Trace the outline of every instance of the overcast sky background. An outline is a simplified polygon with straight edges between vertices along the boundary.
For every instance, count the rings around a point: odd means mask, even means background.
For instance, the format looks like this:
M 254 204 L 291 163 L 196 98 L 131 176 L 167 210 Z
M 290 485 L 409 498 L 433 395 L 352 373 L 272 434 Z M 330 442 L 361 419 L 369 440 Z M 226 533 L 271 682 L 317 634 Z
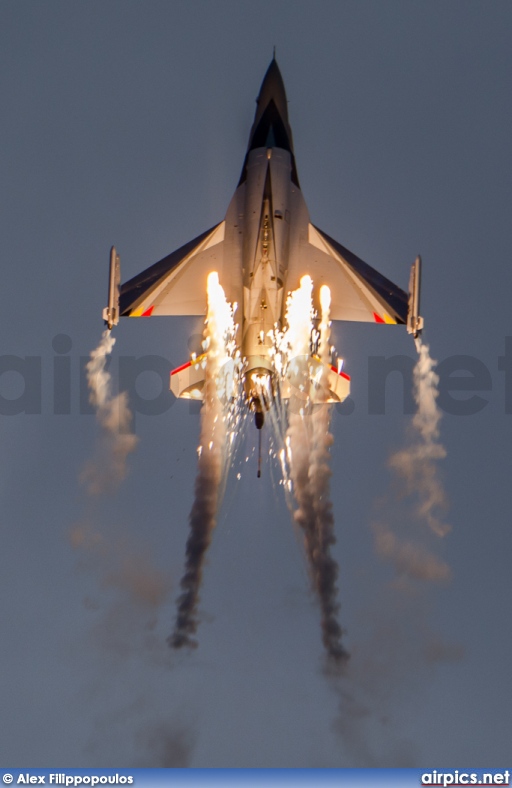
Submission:
M 0 427 L 0 478 L 2 494 L 1 701 L 0 763 L 5 766 L 127 766 L 268 767 L 506 765 L 511 741 L 511 416 L 505 413 L 505 375 L 497 369 L 510 328 L 512 6 L 506 2 L 238 2 L 108 1 L 2 2 L 0 8 L 2 355 L 42 358 L 41 414 L 2 415 Z M 406 290 L 411 262 L 419 252 L 424 260 L 423 308 L 432 355 L 440 361 L 455 355 L 474 356 L 487 368 L 492 389 L 479 394 L 488 401 L 476 415 L 443 415 L 442 440 L 449 454 L 442 466 L 453 531 L 435 550 L 453 569 L 451 585 L 405 593 L 392 570 L 374 552 L 371 522 L 397 516 L 386 460 L 404 441 L 410 417 L 403 414 L 400 378 L 388 380 L 385 416 L 368 413 L 368 357 L 414 354 L 412 341 L 403 328 L 343 325 L 336 327 L 336 344 L 352 377 L 353 414 L 334 413 L 333 479 L 342 624 L 352 656 L 349 677 L 342 682 L 324 677 L 318 609 L 309 593 L 305 564 L 282 497 L 272 484 L 268 464 L 257 481 L 251 429 L 242 454 L 241 481 L 232 473 L 203 581 L 199 648 L 190 655 L 170 653 L 164 642 L 172 627 L 193 492 L 199 417 L 187 403 L 169 400 L 164 414 L 135 416 L 139 444 L 122 487 L 93 501 L 78 476 L 97 450 L 99 432 L 93 416 L 79 413 L 80 361 L 101 337 L 110 245 L 119 249 L 123 282 L 222 219 L 239 178 L 257 95 L 275 45 L 287 92 L 299 179 L 313 222 Z M 173 367 L 187 360 L 189 337 L 201 331 L 200 320 L 164 319 L 122 321 L 115 331 L 114 376 L 121 356 L 160 355 Z M 71 341 L 71 415 L 54 415 L 54 337 L 65 333 Z M 21 375 L 6 370 L 0 377 L 2 400 L 23 396 Z M 138 381 L 139 396 L 153 399 L 161 391 L 157 375 L 146 373 Z M 76 533 L 88 536 L 77 548 Z

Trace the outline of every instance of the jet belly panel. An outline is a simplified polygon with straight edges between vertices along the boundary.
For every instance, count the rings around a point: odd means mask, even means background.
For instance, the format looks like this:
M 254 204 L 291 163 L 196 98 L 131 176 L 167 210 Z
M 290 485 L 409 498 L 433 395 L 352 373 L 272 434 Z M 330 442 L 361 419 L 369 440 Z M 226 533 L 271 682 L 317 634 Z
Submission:
M 247 178 L 245 184 L 243 248 L 243 277 L 244 287 L 250 288 L 254 272 L 254 265 L 257 258 L 257 253 L 260 230 L 263 198 L 268 167 L 267 149 L 261 148 L 250 151 L 247 164 Z
M 290 226 L 291 217 L 290 204 L 291 170 L 291 157 L 289 152 L 278 148 L 272 149 L 269 163 L 272 194 L 272 216 L 274 256 L 276 267 L 275 274 L 278 289 L 282 289 L 288 265 Z
M 314 273 L 302 253 L 304 243 L 308 242 L 309 212 L 301 191 L 297 186 L 291 184 L 290 193 L 290 221 L 288 262 L 284 282 L 284 292 L 289 292 L 297 289 L 300 285 L 300 279 L 305 275 L 310 275 Z M 282 307 L 282 320 L 283 320 L 287 303 L 283 302 Z
M 247 165 L 245 230 L 244 247 L 244 308 L 243 353 L 247 358 L 249 370 L 256 368 L 272 369 L 269 358 L 272 342 L 269 334 L 281 317 L 283 292 L 283 277 L 286 272 L 289 243 L 289 221 L 290 213 L 288 204 L 291 168 L 290 153 L 276 148 L 259 148 L 250 152 Z

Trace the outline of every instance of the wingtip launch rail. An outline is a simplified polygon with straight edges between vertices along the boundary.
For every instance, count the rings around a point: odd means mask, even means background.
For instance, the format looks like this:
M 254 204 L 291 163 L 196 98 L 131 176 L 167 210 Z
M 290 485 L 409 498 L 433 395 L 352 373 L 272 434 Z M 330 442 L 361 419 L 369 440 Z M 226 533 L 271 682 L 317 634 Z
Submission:
M 119 309 L 120 287 L 120 258 L 114 246 L 112 245 L 110 255 L 109 277 L 108 294 L 108 306 L 103 309 L 102 318 L 110 331 L 114 325 L 119 324 Z
M 408 333 L 412 334 L 415 340 L 420 334 L 424 327 L 424 319 L 420 315 L 420 299 L 421 277 L 421 258 L 419 254 L 411 268 L 409 287 L 408 313 L 407 320 L 407 329 Z

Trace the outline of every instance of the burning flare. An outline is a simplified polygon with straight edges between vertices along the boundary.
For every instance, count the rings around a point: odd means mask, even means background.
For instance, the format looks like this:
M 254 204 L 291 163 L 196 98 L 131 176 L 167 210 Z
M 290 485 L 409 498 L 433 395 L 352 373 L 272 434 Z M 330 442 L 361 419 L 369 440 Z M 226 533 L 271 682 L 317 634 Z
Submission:
M 190 532 L 186 548 L 185 572 L 180 583 L 182 592 L 177 601 L 177 616 L 174 631 L 167 641 L 172 648 L 198 645 L 192 636 L 197 630 L 198 620 L 197 609 L 205 555 L 209 546 L 223 492 L 227 468 L 233 444 L 232 438 L 236 416 L 239 363 L 235 348 L 235 327 L 232 306 L 227 302 L 216 271 L 208 275 L 208 306 L 203 346 L 206 352 L 206 361 L 197 473 L 195 484 L 195 497 L 189 517 Z
M 334 520 L 330 495 L 330 447 L 334 441 L 330 431 L 330 407 L 326 404 L 329 389 L 328 376 L 330 325 L 329 321 L 330 293 L 328 286 L 323 286 L 320 291 L 321 317 L 319 328 L 319 340 L 320 374 L 312 385 L 309 367 L 311 337 L 313 330 L 312 281 L 308 276 L 302 278 L 299 289 L 290 294 L 287 304 L 286 318 L 288 327 L 281 342 L 281 348 L 286 348 L 289 368 L 307 359 L 307 375 L 302 376 L 297 397 L 290 397 L 288 411 L 288 426 L 285 443 L 291 483 L 296 504 L 293 518 L 303 531 L 305 548 L 313 587 L 318 596 L 321 610 L 323 641 L 330 659 L 337 663 L 345 661 L 349 656 L 341 644 L 342 629 L 338 621 L 337 580 L 338 566 L 329 549 L 335 543 Z

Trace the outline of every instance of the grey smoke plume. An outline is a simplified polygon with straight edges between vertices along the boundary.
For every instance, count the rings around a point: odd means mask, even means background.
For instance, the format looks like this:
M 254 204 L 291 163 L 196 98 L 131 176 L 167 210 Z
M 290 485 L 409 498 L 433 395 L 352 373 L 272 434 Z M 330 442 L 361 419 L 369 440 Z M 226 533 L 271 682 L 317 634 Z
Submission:
M 329 406 L 325 405 L 306 418 L 298 414 L 290 413 L 287 436 L 290 441 L 290 472 L 297 507 L 293 514 L 295 522 L 300 526 L 304 534 L 304 544 L 309 566 L 312 584 L 320 602 L 322 635 L 322 640 L 330 658 L 337 662 L 347 659 L 348 655 L 341 643 L 342 629 L 338 621 L 339 605 L 337 598 L 337 588 L 338 566 L 330 551 L 335 542 L 334 523 L 329 481 L 331 476 L 329 447 L 332 443 L 332 436 L 329 430 Z
M 438 472 L 438 462 L 446 456 L 446 451 L 439 441 L 439 424 L 441 413 L 436 404 L 439 378 L 434 369 L 436 363 L 430 356 L 429 347 L 418 338 L 416 342 L 419 357 L 414 369 L 414 398 L 418 409 L 412 421 L 412 432 L 410 445 L 392 455 L 388 464 L 406 483 L 406 494 L 418 496 L 418 503 L 416 509 L 417 517 L 426 522 L 431 530 L 440 537 L 444 536 L 450 531 L 450 526 L 443 522 L 442 515 L 447 509 L 448 501 Z
M 177 601 L 177 615 L 174 631 L 167 641 L 172 648 L 196 647 L 197 643 L 192 636 L 196 632 L 198 624 L 197 609 L 205 555 L 210 544 L 222 495 L 228 457 L 232 442 L 229 432 L 233 430 L 232 415 L 234 378 L 224 374 L 226 365 L 233 353 L 235 329 L 232 308 L 227 302 L 216 273 L 208 276 L 208 308 L 205 332 L 206 361 L 197 474 L 195 484 L 195 497 L 189 517 L 190 532 L 186 547 L 185 572 L 180 583 L 182 592 Z
M 138 439 L 130 430 L 132 415 L 128 405 L 127 392 L 122 392 L 116 395 L 112 394 L 112 378 L 106 367 L 108 358 L 115 343 L 110 330 L 104 330 L 99 346 L 91 352 L 89 361 L 86 366 L 87 381 L 90 391 L 89 400 L 96 409 L 97 419 L 102 429 L 103 438 L 102 445 L 102 455 L 87 463 L 80 477 L 81 481 L 86 484 L 91 495 L 99 495 L 118 485 L 127 475 L 127 455 L 135 450 Z
M 398 495 L 379 502 L 379 521 L 372 525 L 376 552 L 393 567 L 394 581 L 379 588 L 367 609 L 359 611 L 360 632 L 367 632 L 353 643 L 351 660 L 341 675 L 327 672 L 327 679 L 339 702 L 333 729 L 340 737 L 347 759 L 347 766 L 368 767 L 418 767 L 421 756 L 395 727 L 390 711 L 404 698 L 409 698 L 423 689 L 431 674 L 433 662 L 460 660 L 463 651 L 455 644 L 447 642 L 430 628 L 430 608 L 426 593 L 432 584 L 441 584 L 450 581 L 451 571 L 447 563 L 437 556 L 431 544 L 450 530 L 442 518 L 447 506 L 447 500 L 439 474 L 438 462 L 447 455 L 439 440 L 438 380 L 428 346 L 417 341 L 419 357 L 414 372 L 414 395 L 417 407 L 405 448 L 393 454 L 389 462 L 398 483 Z
M 437 583 L 447 582 L 451 576 L 450 567 L 423 544 L 429 533 L 442 538 L 451 530 L 442 517 L 448 507 L 447 497 L 439 473 L 438 463 L 446 456 L 446 452 L 439 440 L 439 423 L 441 416 L 437 403 L 439 379 L 434 369 L 436 363 L 430 356 L 429 347 L 418 338 L 416 344 L 419 356 L 414 371 L 414 394 L 417 410 L 413 419 L 406 447 L 392 454 L 388 461 L 389 467 L 394 471 L 401 486 L 400 494 L 402 509 L 407 503 L 411 507 L 408 519 L 407 534 L 399 536 L 397 530 L 400 522 L 394 522 L 393 526 L 380 522 L 373 524 L 376 551 L 393 566 L 398 577 Z M 414 530 L 426 525 L 428 531 L 414 535 Z
M 126 528 L 80 523 L 73 527 L 69 535 L 71 545 L 79 554 L 78 567 L 86 571 L 94 583 L 84 601 L 91 623 L 85 647 L 90 663 L 77 697 L 77 706 L 87 709 L 94 722 L 83 742 L 85 764 L 92 767 L 122 765 L 143 767 L 188 765 L 194 742 L 191 726 L 183 724 L 183 717 L 161 702 L 162 685 L 167 681 L 170 661 L 161 632 L 162 610 L 168 607 L 172 583 L 167 572 L 155 563 L 143 545 L 133 544 L 126 534 Z M 137 670 L 138 681 L 134 681 L 133 670 Z
M 424 759 L 420 742 L 411 743 L 407 729 L 403 725 L 403 709 L 411 707 L 411 697 L 418 705 L 427 692 L 436 665 L 454 663 L 463 659 L 463 648 L 432 629 L 430 600 L 425 592 L 430 586 L 424 583 L 394 583 L 383 586 L 370 582 L 372 596 L 357 611 L 357 635 L 351 644 L 351 658 L 342 673 L 328 668 L 323 672 L 330 688 L 337 699 L 338 707 L 333 726 L 344 752 L 344 767 L 419 767 Z M 424 562 L 420 561 L 420 571 L 424 572 Z
M 293 492 L 297 507 L 293 513 L 294 519 L 304 532 L 304 543 L 313 587 L 319 599 L 321 612 L 322 639 L 330 659 L 339 665 L 345 662 L 349 655 L 341 644 L 342 630 L 338 620 L 339 610 L 337 580 L 339 568 L 330 551 L 335 542 L 334 520 L 330 495 L 330 449 L 334 439 L 330 431 L 330 408 L 326 403 L 328 389 L 327 366 L 329 359 L 329 345 L 330 329 L 329 318 L 330 296 L 327 287 L 321 289 L 322 315 L 319 330 L 320 338 L 319 355 L 322 362 L 321 373 L 315 389 L 314 404 L 307 400 L 298 413 L 289 410 L 286 440 Z M 309 356 L 312 307 L 311 303 L 312 283 L 309 277 L 301 279 L 301 287 L 289 296 L 287 315 L 290 358 Z
M 111 529 L 100 529 L 89 524 L 80 523 L 75 525 L 69 533 L 69 539 L 72 547 L 79 552 L 81 565 L 96 580 L 97 592 L 85 599 L 85 606 L 94 613 L 92 630 L 95 641 L 112 659 L 117 660 L 138 653 L 153 662 L 160 663 L 163 656 L 161 640 L 155 635 L 159 612 L 168 601 L 171 589 L 171 582 L 167 574 L 161 570 L 141 548 L 130 543 L 126 536 Z
M 76 706 L 86 711 L 86 718 L 91 718 L 91 727 L 85 729 L 83 759 L 85 765 L 92 768 L 123 766 L 127 768 L 183 768 L 191 765 L 197 734 L 196 720 L 189 706 L 182 708 L 170 690 L 173 664 L 162 630 L 169 606 L 173 583 L 167 570 L 158 565 L 144 543 L 134 543 L 127 533 L 126 522 L 119 529 L 109 521 L 101 523 L 94 517 L 73 526 L 69 533 L 69 542 L 79 555 L 78 568 L 86 571 L 93 583 L 84 602 L 91 624 L 84 647 L 88 662 L 82 685 L 77 691 Z
M 376 549 L 379 555 L 390 562 L 393 566 L 398 576 L 405 576 L 411 579 L 439 583 L 447 582 L 451 577 L 451 571 L 448 565 L 423 545 L 399 539 L 390 528 L 380 523 L 374 523 L 373 527 Z
M 143 748 L 146 754 L 146 760 L 137 763 L 137 767 L 164 768 L 185 768 L 190 766 L 195 741 L 195 737 L 189 729 L 174 724 L 163 722 L 150 726 L 148 730 L 142 730 L 137 738 L 138 742 Z

